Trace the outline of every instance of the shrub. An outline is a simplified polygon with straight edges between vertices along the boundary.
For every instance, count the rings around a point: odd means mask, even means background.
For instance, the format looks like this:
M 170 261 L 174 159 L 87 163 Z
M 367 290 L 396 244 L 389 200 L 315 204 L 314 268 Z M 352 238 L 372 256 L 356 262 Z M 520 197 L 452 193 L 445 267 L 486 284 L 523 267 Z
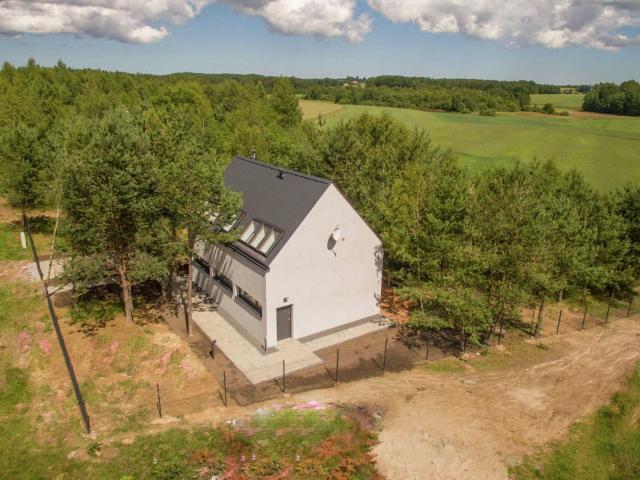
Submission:
M 495 117 L 496 115 L 496 111 L 493 109 L 488 108 L 480 111 L 480 115 L 483 116 L 488 116 Z

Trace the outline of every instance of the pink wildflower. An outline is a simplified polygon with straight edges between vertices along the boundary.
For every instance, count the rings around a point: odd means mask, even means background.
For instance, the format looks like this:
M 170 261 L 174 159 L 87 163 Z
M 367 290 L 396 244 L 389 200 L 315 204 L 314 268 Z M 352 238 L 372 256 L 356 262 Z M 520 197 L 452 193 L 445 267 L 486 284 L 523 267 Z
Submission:
M 44 353 L 49 354 L 51 350 L 51 346 L 47 338 L 40 340 L 39 345 L 40 348 Z

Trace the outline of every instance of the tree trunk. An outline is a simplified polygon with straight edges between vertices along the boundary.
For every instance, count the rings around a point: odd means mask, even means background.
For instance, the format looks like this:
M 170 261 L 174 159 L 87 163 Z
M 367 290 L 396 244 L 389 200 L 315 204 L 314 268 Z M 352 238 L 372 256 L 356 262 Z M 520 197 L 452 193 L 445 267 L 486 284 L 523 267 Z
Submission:
M 175 261 L 171 261 L 169 265 L 169 269 L 167 278 L 163 285 L 164 293 L 165 300 L 176 306 L 176 313 L 177 311 L 177 304 L 174 300 L 175 286 L 175 278 L 177 274 L 178 266 Z M 172 239 L 177 242 L 178 238 L 177 229 L 175 225 L 172 225 Z
M 188 267 L 187 290 L 187 301 L 186 324 L 187 334 L 191 334 L 192 310 L 192 305 L 193 283 L 192 277 L 193 273 L 193 267 L 192 256 L 190 253 L 188 260 L 189 260 Z
M 133 322 L 133 307 L 131 293 L 131 287 L 127 277 L 127 269 L 125 260 L 121 258 L 118 263 L 118 271 L 120 278 L 120 284 L 122 295 L 122 299 L 124 307 L 126 319 L 130 322 Z
M 51 278 L 52 265 L 55 248 L 55 243 L 59 224 L 60 214 L 60 209 L 58 206 L 56 213 L 56 219 L 52 238 L 50 255 L 47 275 L 46 280 L 47 285 Z
M 488 331 L 484 336 L 484 344 L 488 344 L 492 336 L 495 331 L 495 329 L 498 324 L 498 322 L 502 321 L 502 319 L 504 308 L 504 302 L 502 302 L 501 305 L 494 318 L 494 321 L 492 325 Z
M 538 315 L 537 324 L 536 322 L 535 336 L 536 338 L 540 336 L 544 319 L 545 298 L 543 297 L 542 296 L 540 308 Z
M 564 296 L 564 289 L 560 289 L 558 297 L 558 301 L 560 304 L 563 300 Z
M 174 290 L 174 277 L 176 273 L 175 268 L 173 264 L 171 264 L 168 269 L 168 272 L 165 278 L 161 282 L 162 294 L 166 301 L 172 303 Z

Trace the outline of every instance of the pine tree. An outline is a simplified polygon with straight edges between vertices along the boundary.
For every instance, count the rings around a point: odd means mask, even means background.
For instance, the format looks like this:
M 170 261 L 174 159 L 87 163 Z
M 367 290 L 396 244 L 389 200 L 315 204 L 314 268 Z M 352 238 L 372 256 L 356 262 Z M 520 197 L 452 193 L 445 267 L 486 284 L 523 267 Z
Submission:
M 154 278 L 161 278 L 165 270 L 165 263 L 156 255 L 162 248 L 158 243 L 165 237 L 159 221 L 163 199 L 158 195 L 159 182 L 155 163 L 150 151 L 150 135 L 143 129 L 141 112 L 118 107 L 106 113 L 103 118 L 85 122 L 78 134 L 82 139 L 81 146 L 72 153 L 72 163 L 64 175 L 62 203 L 65 231 L 71 250 L 72 258 L 66 272 L 81 293 L 95 283 L 113 276 L 118 279 L 126 318 L 131 322 L 133 318 L 132 284 Z

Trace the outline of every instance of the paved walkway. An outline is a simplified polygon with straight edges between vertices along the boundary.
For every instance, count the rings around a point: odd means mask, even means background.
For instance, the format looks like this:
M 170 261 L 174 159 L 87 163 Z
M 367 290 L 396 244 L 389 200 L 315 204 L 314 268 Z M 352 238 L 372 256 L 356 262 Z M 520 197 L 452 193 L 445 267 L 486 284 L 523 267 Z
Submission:
M 365 322 L 314 338 L 304 342 L 302 342 L 314 352 L 335 345 L 388 328 L 394 323 L 382 317 L 369 321 Z
M 61 275 L 64 268 L 64 264 L 62 259 L 54 259 L 52 264 L 51 273 L 51 280 Z M 26 268 L 25 271 L 28 277 L 33 281 L 40 281 L 40 280 L 35 262 L 31 262 Z M 40 264 L 43 274 L 46 280 L 49 270 L 49 260 L 40 260 Z
M 209 339 L 216 339 L 216 345 L 254 385 L 269 380 L 282 377 L 282 361 L 285 360 L 286 373 L 289 373 L 322 364 L 322 360 L 307 346 L 294 339 L 288 339 L 278 343 L 277 349 L 266 353 L 246 339 L 239 331 L 217 312 L 212 310 L 193 311 L 193 320 Z

